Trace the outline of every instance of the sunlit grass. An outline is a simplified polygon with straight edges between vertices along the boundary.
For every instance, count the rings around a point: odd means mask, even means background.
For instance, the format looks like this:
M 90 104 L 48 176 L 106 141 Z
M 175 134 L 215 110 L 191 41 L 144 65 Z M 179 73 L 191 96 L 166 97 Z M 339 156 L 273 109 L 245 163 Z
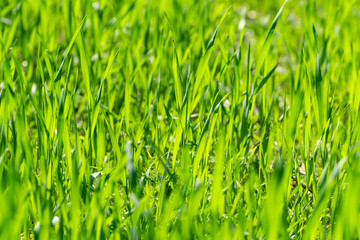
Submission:
M 273 239 L 360 239 L 360 93 L 359 67 L 360 45 L 360 6 L 358 0 L 342 1 L 329 0 L 280 1 L 144 1 L 78 1 L 0 0 L 0 239 Z

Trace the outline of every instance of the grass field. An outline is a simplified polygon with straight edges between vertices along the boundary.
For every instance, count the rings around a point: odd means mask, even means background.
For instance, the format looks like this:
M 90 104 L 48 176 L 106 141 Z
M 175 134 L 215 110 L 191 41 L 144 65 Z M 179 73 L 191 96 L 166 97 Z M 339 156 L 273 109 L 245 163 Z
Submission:
M 356 0 L 274 0 L 270 1 L 192 0 L 139 0 L 133 1 L 93 0 L 0 0 L 0 239 L 294 239 L 360 239 L 360 2 Z

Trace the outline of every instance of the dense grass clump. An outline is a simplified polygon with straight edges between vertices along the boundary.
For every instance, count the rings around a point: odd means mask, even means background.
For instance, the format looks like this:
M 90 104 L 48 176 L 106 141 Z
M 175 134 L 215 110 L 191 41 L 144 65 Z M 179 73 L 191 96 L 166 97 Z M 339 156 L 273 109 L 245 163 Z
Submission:
M 360 8 L 359 1 L 315 0 L 264 1 L 198 0 L 149 1 L 85 0 L 1 0 L 0 5 L 0 239 L 307 239 L 360 239 Z

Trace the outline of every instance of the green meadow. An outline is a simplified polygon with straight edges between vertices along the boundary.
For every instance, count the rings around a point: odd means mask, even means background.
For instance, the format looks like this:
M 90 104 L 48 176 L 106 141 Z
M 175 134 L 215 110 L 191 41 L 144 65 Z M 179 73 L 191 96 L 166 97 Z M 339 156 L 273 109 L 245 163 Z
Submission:
M 98 0 L 0 0 L 0 239 L 73 239 L 360 239 L 360 2 L 356 0 L 242 0 Z

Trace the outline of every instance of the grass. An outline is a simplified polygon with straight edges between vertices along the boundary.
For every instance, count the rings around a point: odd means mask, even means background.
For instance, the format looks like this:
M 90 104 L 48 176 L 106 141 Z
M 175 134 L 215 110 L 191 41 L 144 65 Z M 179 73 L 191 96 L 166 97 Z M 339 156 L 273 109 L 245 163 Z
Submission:
M 312 0 L 236 1 L 163 1 L 116 1 L 112 0 L 84 1 L 5 0 L 0 2 L 0 239 L 289 239 L 360 239 L 360 83 L 359 78 L 360 14 L 359 1 Z

